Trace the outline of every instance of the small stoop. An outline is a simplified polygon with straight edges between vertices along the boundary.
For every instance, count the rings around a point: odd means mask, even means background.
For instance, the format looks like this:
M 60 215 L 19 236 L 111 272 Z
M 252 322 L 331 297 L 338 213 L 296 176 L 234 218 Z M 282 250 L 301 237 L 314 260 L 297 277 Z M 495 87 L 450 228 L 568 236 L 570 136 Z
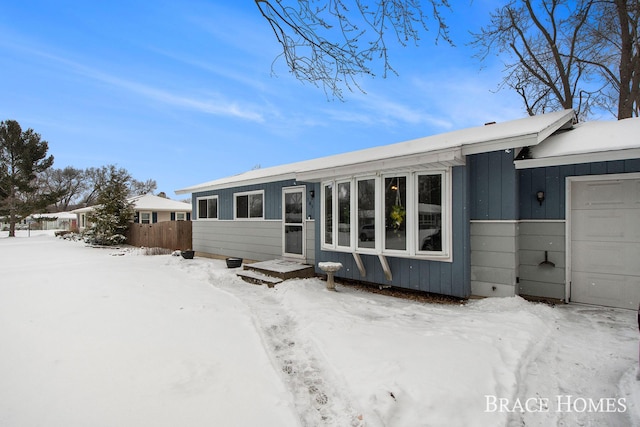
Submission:
M 280 259 L 247 264 L 243 265 L 243 270 L 236 274 L 247 282 L 255 284 L 267 284 L 270 288 L 285 280 L 296 278 L 310 278 L 315 276 L 315 270 L 313 266 L 294 261 Z

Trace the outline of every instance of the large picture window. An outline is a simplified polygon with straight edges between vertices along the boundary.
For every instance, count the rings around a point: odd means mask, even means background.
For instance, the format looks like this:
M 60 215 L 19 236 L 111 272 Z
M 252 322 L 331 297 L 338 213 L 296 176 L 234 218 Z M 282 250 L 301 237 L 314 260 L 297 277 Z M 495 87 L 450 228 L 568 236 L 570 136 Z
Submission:
M 218 219 L 218 199 L 217 195 L 212 197 L 200 198 L 197 199 L 197 210 L 198 208 L 197 217 L 199 219 Z
M 450 205 L 451 201 L 450 178 L 450 171 L 417 172 L 357 178 L 347 180 L 322 182 L 323 248 L 341 251 L 384 254 L 394 256 L 445 260 L 451 261 L 450 245 L 451 231 Z
M 264 196 L 262 191 L 258 192 L 235 194 L 235 219 L 260 219 L 264 218 L 263 201 Z

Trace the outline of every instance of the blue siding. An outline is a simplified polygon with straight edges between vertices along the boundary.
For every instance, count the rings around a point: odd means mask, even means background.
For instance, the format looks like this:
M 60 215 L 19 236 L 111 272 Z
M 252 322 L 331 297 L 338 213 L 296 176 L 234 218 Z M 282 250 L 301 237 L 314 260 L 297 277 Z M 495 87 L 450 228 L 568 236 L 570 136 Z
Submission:
M 264 190 L 264 220 L 282 220 L 282 188 L 298 185 L 304 185 L 293 180 L 288 180 L 270 183 L 243 186 L 225 189 L 193 193 L 192 198 L 192 206 L 194 214 L 194 219 L 197 219 L 197 205 L 196 201 L 198 197 L 218 195 L 219 220 L 234 220 L 234 214 L 233 210 L 234 202 L 234 194 L 237 193 Z M 314 201 L 309 201 L 309 194 L 307 194 L 308 204 L 312 205 Z M 320 194 L 316 189 L 316 198 Z
M 470 251 L 469 238 L 470 232 L 468 203 L 469 205 L 469 177 L 466 166 L 452 168 L 452 225 L 453 229 L 452 244 L 453 262 L 429 261 L 410 258 L 386 257 L 393 276 L 391 283 L 387 281 L 377 256 L 373 255 L 361 255 L 367 274 L 365 278 L 361 277 L 357 266 L 351 253 L 328 251 L 321 250 L 320 223 L 316 227 L 316 262 L 326 261 L 341 262 L 345 267 L 336 273 L 336 277 L 378 284 L 386 285 L 465 298 L 470 295 Z M 316 218 L 320 218 L 319 202 L 315 211 Z M 316 268 L 316 273 L 323 274 L 320 270 Z
M 467 156 L 467 162 L 469 166 L 471 199 L 470 206 L 472 220 L 512 220 L 517 218 L 517 175 L 513 163 L 514 157 L 512 151 L 498 151 Z
M 519 199 L 520 220 L 535 219 L 561 220 L 565 219 L 566 196 L 565 178 L 572 176 L 598 175 L 640 172 L 640 158 L 639 159 L 625 160 L 557 166 L 519 170 Z M 545 199 L 541 206 L 536 199 L 537 191 L 545 191 Z

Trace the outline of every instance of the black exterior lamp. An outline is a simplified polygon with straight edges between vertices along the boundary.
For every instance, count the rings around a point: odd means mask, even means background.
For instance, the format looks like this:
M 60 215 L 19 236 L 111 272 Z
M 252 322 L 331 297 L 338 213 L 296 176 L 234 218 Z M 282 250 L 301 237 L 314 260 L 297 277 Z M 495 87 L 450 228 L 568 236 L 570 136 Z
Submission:
M 545 195 L 544 191 L 537 191 L 536 196 L 537 202 L 538 200 L 540 207 L 542 204 L 542 203 L 545 199 Z
M 312 188 L 309 192 L 310 197 L 313 199 L 315 195 L 315 190 L 313 189 Z

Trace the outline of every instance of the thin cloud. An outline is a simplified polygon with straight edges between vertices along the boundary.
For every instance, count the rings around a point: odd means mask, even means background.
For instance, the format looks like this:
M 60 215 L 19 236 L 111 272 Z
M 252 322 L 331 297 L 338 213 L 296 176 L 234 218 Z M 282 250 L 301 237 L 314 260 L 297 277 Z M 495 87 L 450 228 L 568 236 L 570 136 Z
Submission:
M 204 99 L 177 95 L 168 91 L 111 75 L 96 69 L 62 57 L 45 52 L 41 50 L 13 44 L 11 48 L 21 51 L 33 56 L 37 56 L 64 66 L 67 70 L 79 75 L 120 88 L 154 101 L 177 107 L 190 109 L 204 113 L 219 116 L 228 116 L 250 121 L 261 123 L 265 121 L 264 115 L 255 109 L 223 99 L 219 95 L 213 99 Z

